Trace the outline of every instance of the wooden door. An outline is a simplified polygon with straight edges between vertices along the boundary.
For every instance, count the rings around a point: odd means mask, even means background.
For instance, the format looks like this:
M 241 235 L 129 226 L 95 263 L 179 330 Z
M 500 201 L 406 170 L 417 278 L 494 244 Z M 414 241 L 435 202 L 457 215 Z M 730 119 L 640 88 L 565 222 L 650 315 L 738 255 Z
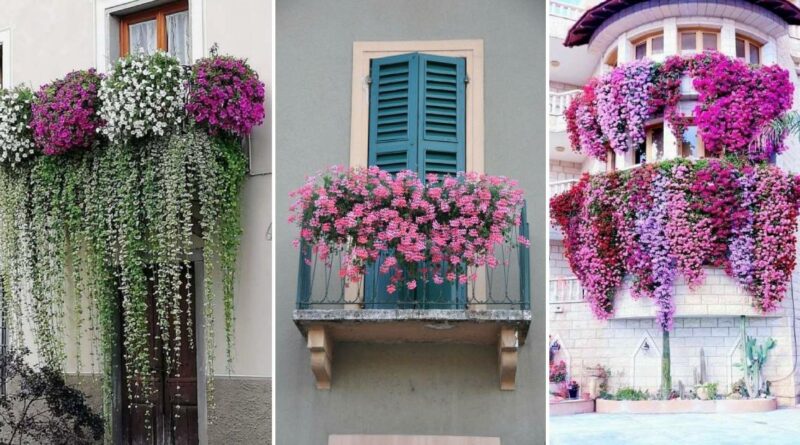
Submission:
M 148 280 L 148 321 L 150 333 L 148 342 L 152 352 L 151 361 L 153 372 L 153 393 L 150 399 L 152 407 L 148 416 L 146 401 L 143 395 L 135 389 L 129 394 L 126 385 L 123 407 L 123 416 L 125 427 L 125 443 L 132 445 L 193 445 L 198 443 L 197 376 L 196 342 L 195 330 L 189 328 L 188 317 L 192 313 L 192 326 L 196 326 L 194 319 L 195 296 L 191 283 L 183 282 L 181 288 L 183 294 L 180 325 L 182 339 L 179 354 L 179 368 L 171 370 L 167 370 L 163 350 L 161 331 L 158 325 L 152 281 Z M 171 318 L 169 339 L 175 338 L 177 327 Z M 190 331 L 194 335 L 195 341 L 189 342 Z

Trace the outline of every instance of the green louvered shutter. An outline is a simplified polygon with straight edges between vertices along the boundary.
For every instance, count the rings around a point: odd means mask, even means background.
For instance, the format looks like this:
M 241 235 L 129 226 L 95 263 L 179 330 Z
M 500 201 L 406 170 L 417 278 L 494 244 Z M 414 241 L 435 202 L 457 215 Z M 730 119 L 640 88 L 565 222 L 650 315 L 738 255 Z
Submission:
M 407 170 L 416 171 L 418 167 L 417 160 L 418 109 L 419 55 L 415 53 L 376 59 L 372 60 L 370 89 L 369 138 L 369 165 L 374 165 L 392 173 Z
M 416 53 L 372 59 L 370 82 L 369 147 L 369 164 L 393 173 L 403 170 L 415 171 L 421 178 L 430 173 L 455 175 L 466 168 L 466 68 L 464 59 Z M 380 259 L 368 272 L 365 278 L 365 303 L 368 308 L 461 308 L 466 302 L 465 288 L 451 283 L 436 285 L 431 282 L 410 292 L 398 282 L 396 294 L 389 295 L 385 290 L 390 281 L 390 275 L 378 273 Z
M 422 177 L 430 173 L 455 175 L 458 171 L 464 171 L 466 167 L 465 163 L 466 105 L 465 101 L 466 81 L 465 59 L 421 54 L 419 65 L 420 70 L 418 151 L 419 173 Z

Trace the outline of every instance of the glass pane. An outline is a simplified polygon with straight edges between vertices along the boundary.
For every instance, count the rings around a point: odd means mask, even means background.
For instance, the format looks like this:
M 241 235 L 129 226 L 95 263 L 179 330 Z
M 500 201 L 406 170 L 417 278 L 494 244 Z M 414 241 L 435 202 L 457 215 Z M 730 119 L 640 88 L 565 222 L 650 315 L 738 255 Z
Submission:
M 696 51 L 696 32 L 686 32 L 681 34 L 681 51 Z
M 637 45 L 635 49 L 635 56 L 636 60 L 642 59 L 646 57 L 646 43 L 642 43 L 638 45 Z
M 682 157 L 698 157 L 699 150 L 698 149 L 698 140 L 697 127 L 688 127 L 684 130 L 683 137 L 684 141 L 682 147 Z
M 736 57 L 739 58 L 745 58 L 745 41 L 741 39 L 736 39 Z
M 713 33 L 703 33 L 703 50 L 718 50 L 717 41 L 717 35 Z
M 664 43 L 664 41 L 663 36 L 657 36 L 652 39 L 652 54 L 659 54 L 663 53 Z
M 184 11 L 166 16 L 167 32 L 167 39 L 168 53 L 174 56 L 184 65 L 188 65 L 190 61 L 191 47 L 190 48 L 191 41 L 189 33 L 188 11 Z
M 754 64 L 760 64 L 760 49 L 756 46 L 752 44 L 750 44 L 750 46 L 749 63 Z
M 129 52 L 132 53 L 143 52 L 147 54 L 153 54 L 156 50 L 156 19 L 129 25 Z
M 639 145 L 636 149 L 634 153 L 634 164 L 642 164 L 646 162 L 646 143 L 645 145 L 644 143 Z
M 654 154 L 655 160 L 659 160 L 663 159 L 664 153 L 663 144 L 663 140 L 664 136 L 663 127 L 659 127 L 652 130 L 652 150 Z

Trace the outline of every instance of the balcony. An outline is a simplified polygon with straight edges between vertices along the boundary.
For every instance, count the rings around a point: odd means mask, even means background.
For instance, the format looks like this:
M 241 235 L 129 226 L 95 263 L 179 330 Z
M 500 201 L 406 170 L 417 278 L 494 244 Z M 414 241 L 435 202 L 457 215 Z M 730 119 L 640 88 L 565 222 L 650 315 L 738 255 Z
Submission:
M 392 294 L 385 293 L 388 278 L 374 270 L 356 285 L 347 286 L 339 274 L 340 258 L 334 255 L 325 262 L 301 246 L 299 265 L 297 301 L 293 316 L 295 324 L 307 339 L 312 368 L 318 389 L 330 389 L 332 381 L 331 369 L 333 344 L 339 342 L 400 343 L 449 343 L 495 345 L 498 349 L 501 390 L 514 390 L 518 348 L 524 344 L 531 321 L 530 300 L 530 256 L 528 248 L 517 243 L 517 234 L 527 238 L 529 230 L 524 207 L 521 225 L 517 231 L 494 254 L 500 263 L 494 268 L 484 267 L 474 271 L 478 277 L 474 282 L 437 285 L 429 282 L 413 290 L 400 289 Z
M 550 182 L 548 192 L 548 202 L 553 197 L 570 189 L 573 185 L 577 183 L 578 179 L 567 180 Z M 550 224 L 549 235 L 549 240 L 563 240 L 564 237 L 562 231 L 557 228 L 555 224 L 551 220 Z

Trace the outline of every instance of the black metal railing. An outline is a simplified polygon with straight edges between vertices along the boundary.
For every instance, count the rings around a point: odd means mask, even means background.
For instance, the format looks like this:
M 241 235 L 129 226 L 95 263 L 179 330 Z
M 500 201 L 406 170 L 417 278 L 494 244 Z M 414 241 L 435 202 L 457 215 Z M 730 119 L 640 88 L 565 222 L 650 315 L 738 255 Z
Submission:
M 297 298 L 297 309 L 337 309 L 350 308 L 373 309 L 488 309 L 509 309 L 530 310 L 530 249 L 517 241 L 519 234 L 529 240 L 529 230 L 526 207 L 522 208 L 521 225 L 515 229 L 509 241 L 496 248 L 495 255 L 499 263 L 495 268 L 485 267 L 467 271 L 478 275 L 478 279 L 465 284 L 445 282 L 438 285 L 431 282 L 419 283 L 416 289 L 410 290 L 399 282 L 394 293 L 385 292 L 390 282 L 387 274 L 379 274 L 374 266 L 359 283 L 351 283 L 347 287 L 345 279 L 340 276 L 340 256 L 334 252 L 324 261 L 319 259 L 306 244 L 300 246 Z

